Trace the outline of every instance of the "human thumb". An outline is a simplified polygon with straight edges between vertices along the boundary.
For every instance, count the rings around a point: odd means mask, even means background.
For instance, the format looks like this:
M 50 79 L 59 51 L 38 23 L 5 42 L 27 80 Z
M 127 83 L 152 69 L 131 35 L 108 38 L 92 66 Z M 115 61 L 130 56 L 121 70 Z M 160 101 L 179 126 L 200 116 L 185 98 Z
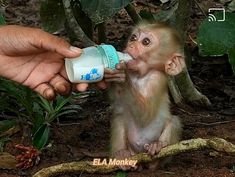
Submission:
M 63 39 L 53 35 L 41 30 L 38 30 L 38 33 L 34 33 L 36 36 L 37 34 L 36 39 L 40 39 L 41 40 L 37 40 L 33 43 L 39 48 L 44 49 L 55 52 L 65 57 L 66 57 L 70 58 L 79 56 L 82 52 L 83 51 L 79 48 L 74 46 L 71 46 L 68 42 Z

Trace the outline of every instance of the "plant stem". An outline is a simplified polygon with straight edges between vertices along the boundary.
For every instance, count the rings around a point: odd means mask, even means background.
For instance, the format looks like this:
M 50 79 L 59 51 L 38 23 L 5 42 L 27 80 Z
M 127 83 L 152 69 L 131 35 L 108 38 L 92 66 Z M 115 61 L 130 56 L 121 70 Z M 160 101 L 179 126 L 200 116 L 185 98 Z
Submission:
M 136 11 L 133 5 L 131 4 L 130 4 L 126 6 L 125 9 L 126 10 L 128 14 L 131 18 L 135 24 L 139 23 L 142 19 L 138 13 Z
M 104 43 L 106 43 L 106 39 L 107 41 L 106 36 L 105 31 L 106 33 L 105 23 L 103 22 L 104 23 L 100 23 L 98 26 L 98 36 L 99 44 Z
M 70 2 L 70 0 L 62 0 L 65 12 L 66 18 L 68 22 L 68 24 L 70 27 L 74 32 L 74 33 L 78 39 L 80 39 L 83 44 L 83 46 L 87 47 L 90 46 L 95 45 L 95 43 L 87 37 L 83 30 L 82 30 L 80 26 L 76 20 L 76 18 L 74 17 Z

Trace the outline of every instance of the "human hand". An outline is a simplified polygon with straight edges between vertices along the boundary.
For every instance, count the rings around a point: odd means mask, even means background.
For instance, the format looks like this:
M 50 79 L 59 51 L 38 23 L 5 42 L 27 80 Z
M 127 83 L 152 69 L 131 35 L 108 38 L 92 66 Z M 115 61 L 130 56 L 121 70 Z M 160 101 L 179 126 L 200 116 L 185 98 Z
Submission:
M 69 43 L 62 39 L 38 29 L 34 28 L 25 27 L 10 25 L 0 27 L 0 76 L 10 79 L 29 87 L 37 92 L 47 99 L 53 99 L 57 93 L 64 95 L 68 94 L 71 90 L 71 85 L 68 81 L 64 66 L 64 58 L 66 57 L 71 58 L 79 56 L 81 53 L 81 49 L 72 46 L 71 47 Z M 75 86 L 79 91 L 83 91 L 87 88 L 88 84 L 79 84 Z

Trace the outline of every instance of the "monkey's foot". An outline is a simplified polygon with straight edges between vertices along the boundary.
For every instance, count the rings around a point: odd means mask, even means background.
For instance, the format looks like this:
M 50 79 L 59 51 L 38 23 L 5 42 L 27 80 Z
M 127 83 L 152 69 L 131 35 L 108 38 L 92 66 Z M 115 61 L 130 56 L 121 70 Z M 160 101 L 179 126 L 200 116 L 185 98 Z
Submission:
M 122 160 L 127 159 L 134 155 L 135 154 L 132 154 L 129 150 L 125 149 L 121 149 L 123 150 L 120 150 L 114 153 L 114 158 L 119 159 L 117 160 Z M 137 166 L 133 167 L 128 165 L 122 165 L 118 166 L 119 168 L 125 171 L 128 170 L 133 169 L 137 169 Z

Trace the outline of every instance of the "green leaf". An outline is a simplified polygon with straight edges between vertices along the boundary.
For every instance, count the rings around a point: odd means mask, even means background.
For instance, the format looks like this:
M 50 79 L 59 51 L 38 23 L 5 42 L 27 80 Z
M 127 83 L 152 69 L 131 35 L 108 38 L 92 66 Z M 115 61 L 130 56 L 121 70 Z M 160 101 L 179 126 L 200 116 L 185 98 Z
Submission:
M 0 12 L 0 25 L 5 25 L 6 24 L 5 19 L 1 11 Z
M 69 115 L 67 114 L 77 113 L 77 111 L 73 110 L 70 110 L 62 112 L 57 115 L 59 117 L 63 115 Z
M 64 26 L 66 18 L 65 19 L 65 15 L 63 5 L 61 0 L 43 0 L 42 2 L 41 0 L 40 14 L 42 25 L 44 29 L 45 30 L 51 33 L 52 33 L 58 30 Z
M 79 105 L 67 105 L 69 106 L 65 106 L 60 110 L 64 111 L 63 110 L 75 109 L 73 110 L 82 110 L 81 106 Z
M 35 112 L 34 115 L 34 119 L 32 121 L 33 126 L 31 132 L 32 130 L 32 134 L 36 134 L 35 133 L 40 127 L 42 125 L 46 123 L 45 117 L 43 116 L 43 112 L 41 111 L 37 112 Z
M 225 13 L 225 21 L 219 21 L 217 20 L 222 19 L 222 13 L 215 13 L 213 18 L 212 14 L 206 19 L 203 22 L 199 28 L 199 31 L 197 39 L 199 44 L 199 54 L 203 56 L 220 56 L 226 54 L 228 54 L 230 64 L 231 64 L 234 73 L 235 75 L 235 14 L 231 13 Z M 207 19 L 213 20 L 215 21 L 210 21 Z
M 47 100 L 41 96 L 39 95 L 40 100 L 39 104 L 48 112 L 52 112 L 53 110 L 52 102 Z
M 70 97 L 66 98 L 64 98 L 60 96 L 62 98 L 58 98 L 57 104 L 55 109 L 57 113 L 58 112 L 65 106 L 65 104 L 70 103 L 68 102 L 72 99 Z
M 205 56 L 220 56 L 226 54 L 230 51 L 230 49 L 234 47 L 235 43 L 235 14 L 231 13 L 226 13 L 225 16 L 225 21 L 210 21 L 207 19 L 211 18 L 210 16 L 206 19 L 202 23 L 199 28 L 199 32 L 197 38 L 197 39 L 199 46 L 199 51 L 200 55 Z M 214 15 L 217 20 L 222 19 L 222 13 L 215 13 Z
M 116 172 L 118 173 L 114 176 L 117 177 L 125 177 L 129 174 L 128 173 L 123 171 L 118 171 L 120 172 Z
M 24 86 L 18 84 L 9 80 L 0 78 L 0 90 L 2 94 L 0 98 L 5 100 L 5 101 L 4 105 L 1 105 L 0 108 L 2 110 L 4 109 L 8 111 L 15 112 L 18 117 L 22 117 L 27 118 L 30 122 L 33 118 L 33 103 L 35 100 L 35 98 L 36 94 L 30 89 Z
M 128 5 L 130 2 L 130 0 L 88 0 L 81 0 L 81 3 L 82 9 L 89 17 L 95 25 L 103 22 L 110 18 L 121 9 Z
M 45 146 L 48 140 L 49 136 L 49 125 L 47 124 L 43 124 L 36 132 L 33 137 L 33 144 L 36 148 L 40 150 L 41 149 Z
M 16 121 L 14 120 L 3 120 L 1 121 L 0 122 L 0 133 L 1 133 L 8 130 L 9 129 L 16 125 Z

